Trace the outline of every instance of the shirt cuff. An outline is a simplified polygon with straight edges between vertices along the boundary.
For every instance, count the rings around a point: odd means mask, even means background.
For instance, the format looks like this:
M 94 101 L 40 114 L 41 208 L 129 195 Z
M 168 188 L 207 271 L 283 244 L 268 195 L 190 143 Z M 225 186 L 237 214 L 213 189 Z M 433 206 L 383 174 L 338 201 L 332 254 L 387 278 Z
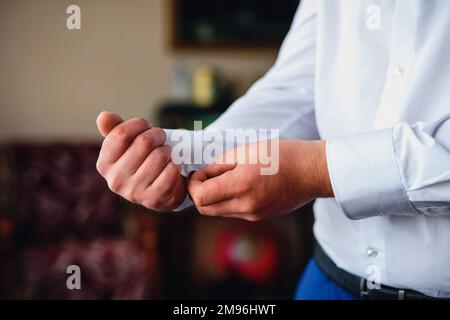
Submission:
M 170 129 L 164 129 L 166 135 L 166 139 L 165 143 L 173 147 L 178 143 L 183 143 L 179 141 L 175 141 L 171 138 L 175 131 L 182 132 L 186 136 L 190 136 L 190 139 L 186 139 L 188 144 L 188 150 L 191 146 L 191 142 L 195 139 L 194 135 L 200 135 L 202 132 L 195 132 L 186 130 L 180 129 L 182 130 Z M 192 164 L 184 163 L 180 165 L 181 167 L 181 175 L 188 178 L 191 173 L 200 169 L 204 164 Z M 173 210 L 173 212 L 179 212 L 184 210 L 189 207 L 193 206 L 193 203 L 188 192 L 187 191 L 184 200 L 180 206 Z M 196 150 L 194 144 L 194 150 L 190 150 L 191 153 L 198 152 L 202 152 L 202 145 L 197 146 Z
M 327 141 L 326 147 L 328 167 L 333 189 L 336 199 L 346 216 L 350 219 L 355 220 L 384 215 L 414 215 L 418 214 L 410 202 L 403 185 L 400 175 L 393 145 L 392 128 L 389 128 Z
M 185 198 L 183 202 L 180 206 L 173 210 L 173 212 L 179 212 L 184 210 L 193 205 L 193 203 L 188 193 L 186 191 L 186 195 Z

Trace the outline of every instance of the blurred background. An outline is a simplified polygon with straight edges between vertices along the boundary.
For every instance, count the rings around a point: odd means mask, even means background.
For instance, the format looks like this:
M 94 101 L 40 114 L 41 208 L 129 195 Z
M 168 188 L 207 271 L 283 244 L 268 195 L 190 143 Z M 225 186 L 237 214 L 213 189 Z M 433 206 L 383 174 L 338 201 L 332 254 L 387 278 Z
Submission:
M 279 47 L 288 29 L 300 1 L 213 0 L 0 0 L 0 299 L 139 299 L 220 298 L 225 299 L 292 298 L 297 281 L 313 248 L 311 206 L 290 215 L 257 223 L 202 217 L 192 209 L 173 214 L 157 214 L 133 205 L 113 195 L 94 168 L 101 141 L 95 125 L 96 115 L 103 110 L 116 112 L 125 118 L 146 117 L 155 125 L 170 128 L 191 128 L 194 120 L 213 121 L 238 97 L 273 64 Z M 68 265 L 80 265 L 82 290 L 68 290 L 66 284 Z M 77 5 L 81 11 L 81 29 L 68 30 L 66 23 L 71 14 L 65 13 L 69 5 Z

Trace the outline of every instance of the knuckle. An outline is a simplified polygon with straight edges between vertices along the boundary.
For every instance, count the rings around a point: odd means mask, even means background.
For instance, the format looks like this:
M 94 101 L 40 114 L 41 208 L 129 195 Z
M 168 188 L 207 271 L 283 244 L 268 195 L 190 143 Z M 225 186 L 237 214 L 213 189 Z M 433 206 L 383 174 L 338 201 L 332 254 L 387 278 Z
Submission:
M 135 140 L 138 145 L 142 148 L 148 149 L 152 149 L 154 145 L 154 140 L 151 135 L 145 134 L 140 134 Z
M 171 162 L 169 162 L 167 166 L 169 166 L 167 168 L 165 181 L 167 185 L 171 188 L 172 191 L 175 186 L 176 186 L 177 180 L 181 173 L 178 167 L 179 166 L 177 166 Z M 171 159 L 167 160 L 165 161 L 171 161 L 169 160 Z
M 166 134 L 164 130 L 158 127 L 152 129 L 153 133 L 158 139 L 160 142 L 161 140 L 163 144 L 164 143 L 166 139 Z
M 153 158 L 157 163 L 166 162 L 170 160 L 170 155 L 166 152 L 165 152 L 163 148 L 158 148 L 152 151 L 152 156 Z
M 137 124 L 142 126 L 144 127 L 149 125 L 148 121 L 144 118 L 139 117 L 132 119 L 137 122 Z
M 130 201 L 134 203 L 138 203 L 139 201 L 139 193 L 135 190 L 132 189 L 125 193 L 124 199 L 125 198 Z
M 175 177 L 179 176 L 180 174 L 181 176 L 181 171 L 180 167 L 172 162 L 170 164 L 170 174 L 174 176 Z
M 110 135 L 111 135 L 111 139 L 115 141 L 120 143 L 125 142 L 129 140 L 129 135 L 126 129 L 122 127 L 118 127 L 114 129 L 113 130 Z
M 114 192 L 119 192 L 123 184 L 122 180 L 119 178 L 115 176 L 113 176 L 107 180 L 108 184 L 108 187 Z
M 99 160 L 96 163 L 96 168 L 98 172 L 102 175 L 104 175 L 105 174 L 107 169 L 106 167 L 107 167 L 105 163 Z

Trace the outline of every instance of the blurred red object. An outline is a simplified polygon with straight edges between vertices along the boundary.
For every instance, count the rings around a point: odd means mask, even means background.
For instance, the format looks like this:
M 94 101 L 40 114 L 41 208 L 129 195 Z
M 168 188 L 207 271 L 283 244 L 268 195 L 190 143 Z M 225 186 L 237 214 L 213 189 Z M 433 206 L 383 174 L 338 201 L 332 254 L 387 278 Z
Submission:
M 217 264 L 223 269 L 230 271 L 244 279 L 260 284 L 268 283 L 276 273 L 280 260 L 279 249 L 279 243 L 276 236 L 270 229 L 266 228 L 253 229 L 249 228 L 231 226 L 219 235 L 217 239 L 215 254 Z
M 147 297 L 149 279 L 146 272 L 142 253 L 130 243 L 120 240 L 99 240 L 86 243 L 66 243 L 61 245 L 27 248 L 22 257 L 26 287 L 26 297 L 32 299 L 138 299 L 143 299 Z M 78 265 L 81 271 L 81 289 L 68 289 L 66 284 L 67 278 L 71 275 L 66 273 L 69 265 Z

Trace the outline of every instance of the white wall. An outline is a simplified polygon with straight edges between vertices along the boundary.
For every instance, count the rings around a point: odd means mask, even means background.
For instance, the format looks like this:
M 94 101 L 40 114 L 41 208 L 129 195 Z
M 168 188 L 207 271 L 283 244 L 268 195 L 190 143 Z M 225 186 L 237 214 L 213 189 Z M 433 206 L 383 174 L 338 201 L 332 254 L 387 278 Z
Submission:
M 70 139 L 94 139 L 98 137 L 95 126 L 96 115 L 103 109 L 118 112 L 125 117 L 142 116 L 155 117 L 157 105 L 168 95 L 170 77 L 175 63 L 181 61 L 193 66 L 203 63 L 213 63 L 226 71 L 237 83 L 241 91 L 245 90 L 257 76 L 262 74 L 274 61 L 276 51 L 250 52 L 183 52 L 174 53 L 167 47 L 168 0 L 0 0 L 0 140 L 23 139 L 45 140 Z M 66 27 L 66 7 L 71 4 L 79 4 L 82 11 L 82 30 L 69 32 Z

